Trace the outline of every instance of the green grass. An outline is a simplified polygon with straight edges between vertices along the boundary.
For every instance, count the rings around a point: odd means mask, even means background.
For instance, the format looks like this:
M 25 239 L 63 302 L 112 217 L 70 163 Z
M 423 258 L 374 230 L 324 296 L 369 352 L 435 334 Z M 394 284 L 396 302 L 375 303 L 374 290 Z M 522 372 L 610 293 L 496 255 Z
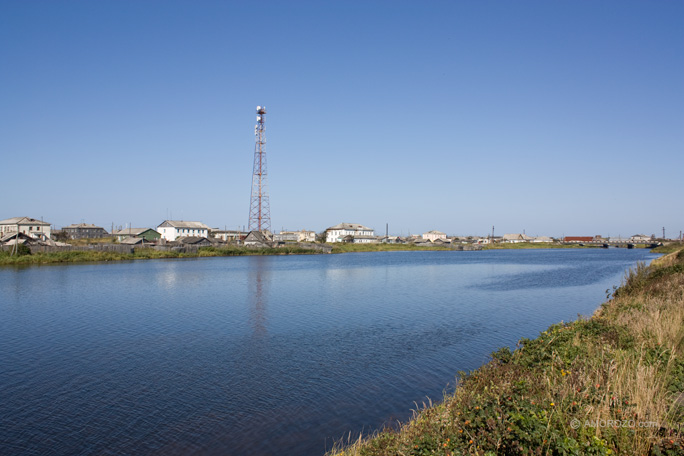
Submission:
M 494 455 L 498 454 L 601 455 L 684 455 L 684 436 L 680 425 L 684 422 L 684 408 L 677 405 L 674 400 L 684 389 L 684 251 L 667 256 L 648 267 L 642 264 L 626 274 L 623 284 L 592 318 L 554 325 L 534 339 L 522 339 L 515 351 L 503 348 L 492 354 L 492 360 L 478 370 L 458 375 L 459 386 L 439 403 L 416 410 L 412 419 L 398 428 L 378 431 L 373 436 L 340 444 L 332 453 L 338 455 Z
M 675 242 L 671 242 L 658 247 L 652 249 L 652 252 L 657 253 L 669 254 L 680 250 L 684 248 L 684 243 L 677 241 Z
M 279 255 L 302 254 L 317 254 L 321 252 L 308 248 L 299 247 L 295 244 L 276 248 L 250 248 L 237 246 L 215 247 L 200 247 L 198 256 L 203 257 L 226 256 L 257 255 Z
M 542 243 L 523 242 L 519 243 L 500 243 L 484 245 L 483 250 L 512 249 L 547 249 L 570 248 L 602 248 L 602 244 L 573 244 L 551 243 Z M 649 246 L 644 244 L 635 244 L 633 248 L 649 248 Z M 669 253 L 667 252 L 658 252 L 661 253 Z
M 219 247 L 200 247 L 197 253 L 181 253 L 173 251 L 160 251 L 149 248 L 135 248 L 134 254 L 100 251 L 73 251 L 53 253 L 39 253 L 10 256 L 8 251 L 0 251 L 0 265 L 21 264 L 36 264 L 59 263 L 116 261 L 144 259 L 183 258 L 256 255 L 317 254 L 321 251 L 301 247 L 296 244 L 275 248 L 253 248 L 231 245 Z M 453 250 L 449 247 L 435 246 L 416 246 L 412 244 L 355 244 L 337 243 L 332 245 L 332 253 L 429 250 L 438 251 Z
M 68 239 L 62 241 L 73 246 L 81 246 L 101 244 L 108 244 L 117 242 L 117 237 L 113 236 L 106 236 L 108 237 L 96 238 L 90 238 Z
M 340 243 L 329 244 L 333 247 L 332 253 L 370 252 L 389 251 L 446 251 L 453 250 L 452 246 L 441 246 L 437 245 L 429 246 L 418 246 L 414 244 L 386 244 L 382 243 L 364 244 Z
M 489 244 L 482 247 L 486 250 L 509 249 L 547 249 L 551 248 L 555 249 L 560 248 L 601 248 L 601 245 L 586 245 L 572 244 L 550 243 L 542 243 L 523 242 L 519 243 L 501 243 Z
M 150 248 L 136 248 L 133 253 L 125 253 L 101 251 L 70 251 L 51 253 L 38 253 L 11 256 L 9 251 L 0 251 L 0 265 L 19 265 L 61 263 L 96 262 L 103 262 L 148 259 L 185 258 L 256 255 L 316 254 L 320 252 L 295 246 L 288 246 L 277 248 L 252 248 L 233 246 L 225 247 L 200 247 L 197 253 L 184 253 L 173 251 L 161 251 Z

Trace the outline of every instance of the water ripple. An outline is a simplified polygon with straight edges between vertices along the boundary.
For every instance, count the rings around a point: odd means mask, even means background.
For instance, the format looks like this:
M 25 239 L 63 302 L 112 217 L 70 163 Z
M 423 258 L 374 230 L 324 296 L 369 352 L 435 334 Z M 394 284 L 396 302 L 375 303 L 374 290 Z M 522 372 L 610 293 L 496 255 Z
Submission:
M 320 454 L 348 433 L 367 432 L 411 415 L 411 409 L 429 397 L 437 400 L 454 383 L 456 371 L 477 368 L 496 347 L 514 344 L 519 337 L 531 337 L 551 323 L 591 311 L 600 303 L 605 289 L 618 282 L 625 267 L 653 257 L 647 251 L 594 251 L 478 252 L 398 252 L 357 255 L 221 258 L 192 261 L 152 261 L 110 264 L 0 269 L 0 444 L 3 454 L 37 455 L 68 454 L 234 455 Z

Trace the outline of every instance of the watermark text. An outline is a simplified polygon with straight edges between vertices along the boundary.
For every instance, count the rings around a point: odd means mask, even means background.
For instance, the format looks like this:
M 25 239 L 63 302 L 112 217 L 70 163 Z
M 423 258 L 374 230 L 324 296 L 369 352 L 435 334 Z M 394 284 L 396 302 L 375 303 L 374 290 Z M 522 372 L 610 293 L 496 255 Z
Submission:
M 628 420 L 597 419 L 592 420 L 588 419 L 584 420 L 574 419 L 569 423 L 573 429 L 577 429 L 581 427 L 600 428 L 659 428 L 660 426 L 659 422 L 650 421 Z

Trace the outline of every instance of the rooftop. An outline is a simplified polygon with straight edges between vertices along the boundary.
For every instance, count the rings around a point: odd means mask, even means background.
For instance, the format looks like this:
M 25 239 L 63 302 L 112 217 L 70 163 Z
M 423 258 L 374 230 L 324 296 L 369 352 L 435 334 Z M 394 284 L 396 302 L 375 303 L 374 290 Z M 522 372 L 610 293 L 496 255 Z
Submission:
M 204 229 L 208 230 L 211 228 L 201 222 L 193 221 L 178 221 L 166 220 L 157 227 L 170 227 L 179 228 L 200 229 Z
M 72 228 L 98 228 L 103 229 L 102 227 L 96 226 L 93 224 L 80 223 L 78 224 L 74 224 L 67 226 L 63 227 L 63 229 Z
M 146 231 L 150 230 L 155 231 L 151 228 L 126 228 L 121 230 L 116 230 L 111 234 L 120 236 L 125 235 L 136 236 L 141 234 L 145 232 Z
M 0 225 L 34 225 L 49 226 L 52 224 L 38 220 L 28 217 L 15 217 L 7 219 L 0 221 Z
M 327 230 L 345 230 L 366 231 L 372 231 L 374 230 L 370 228 L 359 224 L 349 223 L 340 223 L 340 224 L 327 228 Z

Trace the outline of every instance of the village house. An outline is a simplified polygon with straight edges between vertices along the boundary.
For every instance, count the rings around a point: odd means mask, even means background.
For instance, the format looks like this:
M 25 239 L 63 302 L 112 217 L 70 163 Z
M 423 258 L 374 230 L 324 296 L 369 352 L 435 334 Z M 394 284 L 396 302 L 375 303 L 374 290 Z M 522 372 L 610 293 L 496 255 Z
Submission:
M 516 234 L 504 234 L 503 238 L 503 242 L 506 243 L 514 243 L 529 242 L 533 239 L 525 234 L 514 233 Z
M 176 238 L 175 242 L 182 245 L 190 245 L 199 247 L 203 247 L 212 246 L 216 243 L 219 243 L 220 241 L 214 239 L 212 242 L 212 240 L 202 236 L 181 236 Z
M 274 234 L 274 240 L 282 242 L 315 242 L 316 234 L 314 231 L 300 230 L 298 231 L 282 231 L 278 234 Z
M 119 241 L 120 244 L 133 246 L 138 245 L 142 245 L 144 246 L 145 241 L 143 238 L 131 237 L 127 237 Z
M 363 225 L 350 223 L 342 223 L 326 229 L 326 242 L 330 243 L 339 242 L 345 242 L 345 238 L 350 235 L 352 239 L 359 237 L 359 240 L 364 243 L 377 242 L 374 237 L 374 230 Z M 367 237 L 373 237 L 374 241 L 370 241 Z
M 43 221 L 27 217 L 16 217 L 0 221 L 0 237 L 4 237 L 11 233 L 22 233 L 34 239 L 46 240 L 50 238 L 51 232 L 51 224 Z
M 434 230 L 430 231 L 422 234 L 422 238 L 425 240 L 432 242 L 436 241 L 437 239 L 441 239 L 446 241 L 447 237 L 448 236 L 444 233 L 440 231 Z
M 249 233 L 237 230 L 221 230 L 211 229 L 210 235 L 216 239 L 220 240 L 224 242 L 238 241 L 245 238 Z
M 292 232 L 288 232 L 282 231 L 278 234 L 274 234 L 273 239 L 277 242 L 284 242 L 295 243 L 299 242 L 299 236 Z
M 25 234 L 21 232 L 17 233 L 16 230 L 14 233 L 10 233 L 0 237 L 0 245 L 3 246 L 26 245 L 43 244 L 43 241 L 38 240 Z
M 655 236 L 649 236 L 641 234 L 637 234 L 630 237 L 631 242 L 638 242 L 636 243 L 645 242 L 650 242 L 654 240 Z
M 381 243 L 394 244 L 405 244 L 406 240 L 403 238 L 399 236 L 383 236 L 380 240 Z
M 175 241 L 179 237 L 195 236 L 207 238 L 210 228 L 203 223 L 194 221 L 175 221 L 167 220 L 158 226 L 156 231 L 160 233 L 162 239 L 171 242 Z
M 73 224 L 62 228 L 62 231 L 67 235 L 69 239 L 85 239 L 102 238 L 107 236 L 108 232 L 104 228 L 96 226 L 92 224 L 81 223 L 79 224 Z
M 117 240 L 120 242 L 128 238 L 140 238 L 147 242 L 153 242 L 158 240 L 162 237 L 160 233 L 151 228 L 124 228 L 126 229 L 117 230 L 113 231 L 112 235 L 117 237 Z
M 362 235 L 348 235 L 343 237 L 342 242 L 348 243 L 361 244 L 378 243 L 381 241 L 376 236 Z
M 244 240 L 244 245 L 249 246 L 263 248 L 272 247 L 271 243 L 269 239 L 265 233 L 260 231 L 250 231 Z

